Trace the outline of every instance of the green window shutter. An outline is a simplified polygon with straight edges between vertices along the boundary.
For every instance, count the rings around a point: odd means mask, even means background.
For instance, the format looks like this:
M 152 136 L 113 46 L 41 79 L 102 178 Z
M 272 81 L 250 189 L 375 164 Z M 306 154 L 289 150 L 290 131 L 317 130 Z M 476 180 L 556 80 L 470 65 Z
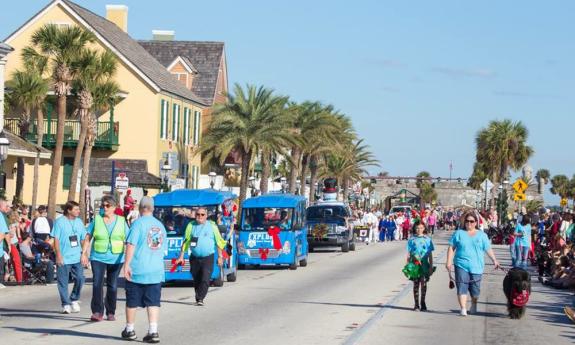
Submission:
M 184 139 L 183 137 L 184 144 L 188 145 L 188 108 L 186 107 L 184 107 L 184 129 L 183 133 Z
M 172 140 L 176 141 L 176 111 L 177 105 L 175 104 L 173 104 L 172 111 Z
M 64 157 L 63 162 L 63 189 L 68 190 L 69 190 L 71 183 L 73 163 L 74 163 L 74 158 L 72 157 Z
M 165 130 L 164 126 L 165 116 L 166 116 L 165 111 L 165 101 L 163 100 L 161 100 L 161 114 L 160 133 L 160 137 L 161 139 L 165 139 L 164 136 L 164 130 Z

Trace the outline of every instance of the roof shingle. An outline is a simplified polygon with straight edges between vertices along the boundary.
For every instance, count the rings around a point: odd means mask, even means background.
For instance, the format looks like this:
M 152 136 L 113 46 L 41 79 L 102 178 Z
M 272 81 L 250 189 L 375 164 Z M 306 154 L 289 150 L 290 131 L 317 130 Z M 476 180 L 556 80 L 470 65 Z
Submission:
M 145 49 L 115 24 L 83 7 L 76 4 L 69 0 L 62 0 L 67 5 L 74 11 L 107 41 L 121 54 L 133 64 L 162 90 L 202 105 L 209 105 L 208 101 L 201 96 L 197 95 L 179 82 Z
M 90 172 L 88 182 L 89 185 L 109 185 L 112 177 L 112 161 L 115 161 L 117 172 L 124 172 L 129 179 L 130 185 L 144 187 L 159 187 L 161 184 L 161 179 L 158 177 L 148 172 L 146 160 L 120 159 L 92 158 L 90 160 Z
M 221 65 L 224 52 L 224 42 L 192 41 L 140 41 L 138 43 L 166 68 L 179 56 L 189 60 L 198 73 L 194 78 L 192 89 L 194 93 L 213 104 L 216 90 L 219 72 Z

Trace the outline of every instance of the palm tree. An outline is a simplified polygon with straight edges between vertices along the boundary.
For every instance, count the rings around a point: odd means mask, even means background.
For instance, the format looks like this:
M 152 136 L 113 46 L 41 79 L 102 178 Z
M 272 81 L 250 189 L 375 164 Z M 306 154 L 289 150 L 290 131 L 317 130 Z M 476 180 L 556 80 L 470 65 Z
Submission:
M 81 180 L 80 185 L 80 207 L 82 211 L 82 219 L 86 219 L 87 208 L 85 196 L 88 184 L 89 174 L 90 174 L 89 165 L 94 144 L 97 137 L 97 116 L 102 113 L 109 110 L 111 104 L 115 103 L 117 94 L 119 93 L 120 89 L 117 83 L 109 79 L 107 80 L 100 80 L 99 83 L 91 86 L 91 90 L 92 106 L 90 107 L 91 111 L 88 112 L 87 123 L 87 128 L 85 146 L 83 157 L 83 163 Z M 106 59 L 102 55 L 100 59 Z M 110 132 L 115 129 L 109 128 Z M 109 78 L 113 77 L 109 74 Z
M 430 203 L 437 199 L 437 193 L 430 182 L 430 173 L 426 171 L 422 171 L 417 174 L 416 186 L 419 188 L 419 194 L 420 200 L 422 204 L 421 206 L 426 203 Z
M 478 168 L 484 169 L 485 176 L 490 176 L 494 184 L 500 183 L 507 178 L 510 169 L 517 171 L 527 162 L 534 152 L 531 146 L 527 145 L 528 130 L 520 121 L 516 122 L 507 119 L 500 121 L 491 121 L 487 127 L 480 130 L 475 138 L 477 150 L 476 155 L 476 161 L 479 163 Z
M 76 93 L 79 101 L 79 116 L 81 128 L 78 143 L 75 154 L 71 177 L 72 184 L 69 189 L 68 200 L 76 200 L 76 186 L 82 154 L 86 141 L 91 110 L 94 102 L 92 94 L 97 87 L 106 82 L 113 77 L 117 69 L 117 62 L 115 57 L 111 52 L 107 51 L 100 53 L 94 50 L 89 49 L 85 49 L 74 66 L 78 72 L 73 84 Z
M 555 175 L 551 180 L 552 189 L 550 190 L 552 194 L 557 195 L 558 195 L 562 198 L 567 198 L 569 194 L 569 187 L 570 181 L 567 176 L 563 175 Z
M 234 88 L 234 94 L 228 94 L 226 103 L 215 106 L 212 120 L 209 125 L 200 150 L 205 159 L 217 158 L 222 165 L 229 153 L 235 150 L 241 157 L 240 204 L 246 198 L 249 170 L 252 160 L 262 147 L 272 148 L 279 151 L 287 143 L 293 142 L 286 121 L 290 120 L 280 110 L 287 101 L 286 97 L 276 96 L 271 89 L 249 85 L 244 89 L 237 83 Z
M 8 83 L 11 89 L 9 99 L 12 104 L 22 110 L 18 134 L 25 139 L 29 131 L 29 127 L 33 110 L 36 111 L 38 126 L 38 145 L 41 146 L 43 129 L 43 113 L 42 109 L 49 87 L 48 81 L 43 79 L 41 71 L 28 67 L 24 70 L 17 70 L 13 73 L 12 78 Z M 21 201 L 24 181 L 24 159 L 19 157 L 17 161 L 17 177 L 16 190 L 14 202 Z M 35 157 L 33 186 L 32 209 L 36 208 L 38 185 L 39 151 Z
M 79 54 L 87 44 L 95 41 L 95 35 L 91 32 L 84 30 L 78 26 L 73 26 L 59 27 L 54 24 L 47 24 L 36 31 L 31 38 L 33 54 L 45 56 L 48 60 L 49 67 L 51 71 L 51 78 L 54 84 L 54 90 L 57 97 L 57 102 L 58 122 L 56 136 L 56 145 L 53 153 L 50 180 L 48 206 L 50 217 L 54 218 L 55 212 L 58 178 L 61 164 L 64 138 L 64 128 L 66 117 L 66 106 L 67 96 L 71 87 L 71 83 L 74 78 L 76 72 L 73 67 L 74 63 L 77 59 Z
M 538 182 L 538 190 L 539 194 L 543 194 L 544 185 L 548 184 L 549 183 L 550 175 L 551 177 L 549 170 L 545 169 L 539 169 L 536 174 L 536 178 Z

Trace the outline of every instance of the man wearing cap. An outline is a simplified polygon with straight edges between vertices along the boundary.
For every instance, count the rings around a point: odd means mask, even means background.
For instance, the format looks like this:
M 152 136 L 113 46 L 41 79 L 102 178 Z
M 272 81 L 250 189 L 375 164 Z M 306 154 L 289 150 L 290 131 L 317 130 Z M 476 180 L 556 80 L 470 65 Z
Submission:
M 124 275 L 126 279 L 126 326 L 121 335 L 123 339 L 132 340 L 137 339 L 134 327 L 137 307 L 147 308 L 149 326 L 148 333 L 142 340 L 147 343 L 159 343 L 158 325 L 161 295 L 161 284 L 165 280 L 164 265 L 164 253 L 167 249 L 167 235 L 163 224 L 153 216 L 154 204 L 152 197 L 145 196 L 141 199 L 139 208 L 140 216 L 132 225 L 127 238 L 124 269 Z

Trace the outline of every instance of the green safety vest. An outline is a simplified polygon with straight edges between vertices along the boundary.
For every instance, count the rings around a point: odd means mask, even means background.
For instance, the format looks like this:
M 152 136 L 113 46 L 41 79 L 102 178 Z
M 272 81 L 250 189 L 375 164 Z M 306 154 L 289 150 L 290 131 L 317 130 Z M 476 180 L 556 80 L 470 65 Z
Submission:
M 111 234 L 109 233 L 102 216 L 95 215 L 93 237 L 94 238 L 93 247 L 95 252 L 103 254 L 106 253 L 111 249 L 112 254 L 122 254 L 124 251 L 124 245 L 126 238 L 125 220 L 124 217 L 118 216 Z
M 216 223 L 208 220 L 208 222 L 212 227 L 213 232 L 215 237 L 215 241 L 218 248 L 222 249 L 226 247 L 227 242 L 222 237 Z M 189 248 L 192 235 L 193 231 L 193 226 L 197 225 L 197 222 L 195 220 L 188 223 L 185 230 L 184 243 L 183 242 L 184 247 L 184 251 L 187 251 Z

